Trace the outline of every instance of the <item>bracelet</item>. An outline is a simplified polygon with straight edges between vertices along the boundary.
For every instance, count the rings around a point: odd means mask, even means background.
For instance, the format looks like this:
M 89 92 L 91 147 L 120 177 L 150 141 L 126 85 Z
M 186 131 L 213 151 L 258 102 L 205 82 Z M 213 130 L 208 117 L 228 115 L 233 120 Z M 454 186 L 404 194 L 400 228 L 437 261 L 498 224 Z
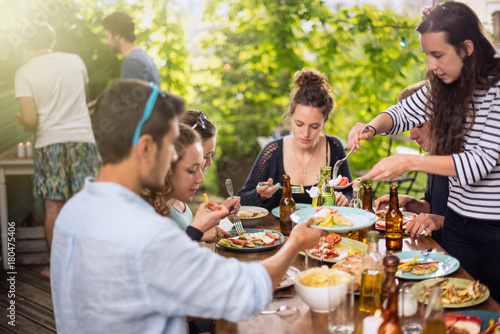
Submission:
M 363 132 L 367 132 L 370 130 L 366 131 L 365 129 L 373 129 L 374 133 L 374 136 L 377 135 L 377 131 L 375 127 L 373 125 L 367 124 L 362 131 Z

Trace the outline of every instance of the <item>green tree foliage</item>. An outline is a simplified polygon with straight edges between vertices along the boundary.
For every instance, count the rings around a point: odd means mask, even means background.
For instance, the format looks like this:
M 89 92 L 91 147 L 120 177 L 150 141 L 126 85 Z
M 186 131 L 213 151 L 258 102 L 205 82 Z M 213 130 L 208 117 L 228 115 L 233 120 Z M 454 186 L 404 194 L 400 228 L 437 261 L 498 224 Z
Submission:
M 350 128 L 358 121 L 368 121 L 395 102 L 397 93 L 406 86 L 422 79 L 426 67 L 415 30 L 418 21 L 387 10 L 379 10 L 371 6 L 356 7 L 346 10 L 333 11 L 322 2 L 317 0 L 289 1 L 240 0 L 236 1 L 208 0 L 204 19 L 217 23 L 207 35 L 204 46 L 213 53 L 211 61 L 204 70 L 210 79 L 196 86 L 197 98 L 210 107 L 221 129 L 219 139 L 222 155 L 233 159 L 237 157 L 254 156 L 260 150 L 255 137 L 271 135 L 271 128 L 286 121 L 280 117 L 287 109 L 293 74 L 305 66 L 316 68 L 326 74 L 333 88 L 338 106 L 335 114 L 327 124 L 325 131 L 345 139 Z M 373 142 L 364 144 L 360 154 L 353 156 L 354 169 L 369 168 L 384 154 L 379 138 Z M 406 42 L 406 47 L 399 46 L 403 36 Z

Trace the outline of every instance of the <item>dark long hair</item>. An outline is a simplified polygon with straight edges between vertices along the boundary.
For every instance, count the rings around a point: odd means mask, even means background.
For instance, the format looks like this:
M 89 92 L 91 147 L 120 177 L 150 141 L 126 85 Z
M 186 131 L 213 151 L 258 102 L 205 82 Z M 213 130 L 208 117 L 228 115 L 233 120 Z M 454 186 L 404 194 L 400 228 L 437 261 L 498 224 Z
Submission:
M 492 42 L 474 11 L 465 4 L 458 2 L 446 2 L 435 6 L 424 12 L 422 22 L 415 28 L 421 35 L 432 32 L 444 32 L 446 42 L 454 47 L 458 55 L 464 53 L 463 65 L 460 76 L 455 82 L 448 84 L 439 79 L 433 71 L 428 71 L 427 75 L 430 85 L 430 91 L 428 91 L 428 102 L 426 108 L 427 118 L 431 120 L 429 133 L 432 145 L 431 153 L 437 155 L 448 155 L 462 151 L 462 138 L 472 127 L 476 115 L 473 101 L 474 91 L 478 89 L 488 90 L 500 79 L 500 61 L 495 57 L 496 51 Z M 465 40 L 473 41 L 474 49 L 471 55 L 467 55 Z

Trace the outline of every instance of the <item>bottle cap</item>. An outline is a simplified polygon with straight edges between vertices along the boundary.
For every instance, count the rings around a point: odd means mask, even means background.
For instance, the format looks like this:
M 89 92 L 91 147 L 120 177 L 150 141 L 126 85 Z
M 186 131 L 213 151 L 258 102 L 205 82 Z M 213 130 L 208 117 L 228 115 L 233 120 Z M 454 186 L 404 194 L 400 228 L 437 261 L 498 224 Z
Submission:
M 397 256 L 393 255 L 388 255 L 384 257 L 383 261 L 383 265 L 386 267 L 397 267 L 399 264 L 400 260 Z
M 378 242 L 380 237 L 380 235 L 378 231 L 369 231 L 367 235 L 367 238 L 369 242 Z
M 352 187 L 361 187 L 361 181 L 357 180 L 354 180 L 352 185 L 354 186 Z

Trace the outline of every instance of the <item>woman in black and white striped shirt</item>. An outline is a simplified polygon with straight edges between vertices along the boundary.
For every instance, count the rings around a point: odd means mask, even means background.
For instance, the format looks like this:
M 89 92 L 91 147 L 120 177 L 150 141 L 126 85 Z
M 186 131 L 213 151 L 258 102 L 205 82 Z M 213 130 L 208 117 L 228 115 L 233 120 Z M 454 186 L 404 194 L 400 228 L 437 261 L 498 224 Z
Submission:
M 362 180 L 371 179 L 376 181 L 385 178 L 392 179 L 408 171 L 417 171 L 449 176 L 450 193 L 443 231 L 443 245 L 448 252 L 459 259 L 463 267 L 474 277 L 479 279 L 489 286 L 493 296 L 500 301 L 500 284 L 496 283 L 500 275 L 500 179 L 500 60 L 495 57 L 496 51 L 477 16 L 467 5 L 456 2 L 446 2 L 425 10 L 422 16 L 423 20 L 417 28 L 422 48 L 428 57 L 428 84 L 415 94 L 384 111 L 367 125 L 359 123 L 352 128 L 349 135 L 349 146 L 359 146 L 360 139 L 370 140 L 378 133 L 394 134 L 406 131 L 429 120 L 431 124 L 429 135 L 433 146 L 429 156 L 396 155 L 380 160 Z

